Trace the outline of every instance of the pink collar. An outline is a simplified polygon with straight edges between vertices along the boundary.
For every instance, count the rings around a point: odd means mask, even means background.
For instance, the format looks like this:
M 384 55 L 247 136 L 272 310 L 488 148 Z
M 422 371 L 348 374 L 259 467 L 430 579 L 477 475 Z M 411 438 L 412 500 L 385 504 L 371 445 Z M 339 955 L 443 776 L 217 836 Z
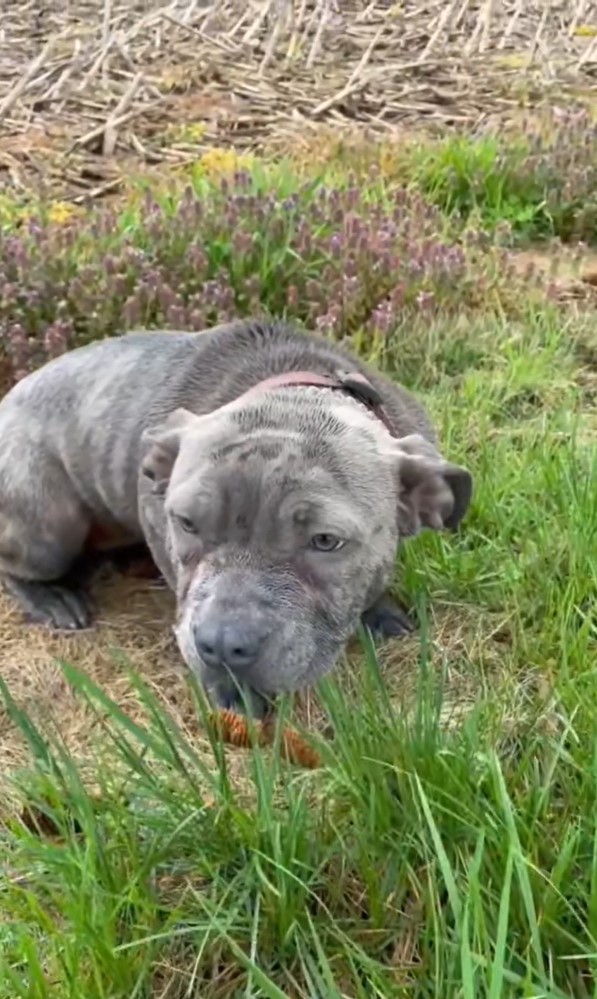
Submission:
M 277 388 L 304 387 L 320 387 L 343 392 L 353 397 L 362 403 L 381 421 L 392 436 L 397 436 L 383 404 L 381 395 L 366 377 L 359 372 L 353 371 L 348 372 L 338 371 L 335 376 L 322 374 L 310 371 L 290 371 L 268 377 L 250 388 L 244 395 L 253 394 L 254 392 Z

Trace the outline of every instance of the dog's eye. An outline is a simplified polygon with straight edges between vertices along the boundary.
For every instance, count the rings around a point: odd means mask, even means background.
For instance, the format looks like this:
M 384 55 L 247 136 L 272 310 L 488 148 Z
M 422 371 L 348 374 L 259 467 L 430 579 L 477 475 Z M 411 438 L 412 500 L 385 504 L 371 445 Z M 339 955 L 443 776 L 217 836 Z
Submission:
M 175 517 L 176 521 L 185 533 L 193 534 L 197 534 L 197 529 L 195 525 L 191 519 L 183 515 L 178 515 L 178 513 Z
M 340 549 L 345 543 L 343 540 L 331 534 L 325 533 L 315 535 L 311 539 L 309 545 L 310 548 L 316 551 L 323 552 L 332 552 Z

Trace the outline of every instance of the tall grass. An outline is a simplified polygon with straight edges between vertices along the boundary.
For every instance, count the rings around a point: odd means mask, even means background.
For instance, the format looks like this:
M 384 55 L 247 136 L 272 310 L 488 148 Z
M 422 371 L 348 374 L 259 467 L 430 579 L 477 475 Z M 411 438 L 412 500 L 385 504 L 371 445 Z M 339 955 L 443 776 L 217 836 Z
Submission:
M 5 815 L 0 828 L 0 999 L 211 999 L 412 997 L 416 999 L 560 999 L 595 996 L 597 940 L 597 697 L 595 599 L 597 584 L 597 479 L 584 360 L 595 333 L 594 317 L 573 318 L 546 302 L 520 300 L 507 315 L 507 277 L 479 250 L 465 273 L 497 294 L 468 299 L 468 279 L 445 286 L 445 309 L 405 308 L 397 299 L 375 328 L 360 320 L 342 330 L 358 348 L 423 395 L 438 424 L 447 454 L 472 468 L 477 483 L 473 509 L 457 536 L 423 535 L 404 548 L 396 584 L 417 608 L 420 625 L 418 662 L 374 649 L 367 634 L 361 635 L 362 657 L 319 684 L 317 695 L 329 724 L 327 737 L 312 735 L 323 758 L 321 770 L 303 773 L 282 762 L 275 750 L 247 752 L 244 778 L 216 740 L 195 745 L 139 676 L 128 678 L 145 710 L 146 722 L 136 721 L 74 664 L 62 663 L 65 680 L 95 716 L 101 737 L 96 764 L 74 755 L 56 727 L 42 730 L 0 680 L 4 709 L 30 747 L 31 765 L 13 778 L 28 813 Z M 174 265 L 189 243 L 180 240 L 182 214 L 195 211 L 200 185 L 186 202 L 147 200 L 127 209 L 116 230 L 98 230 L 104 239 L 125 237 L 152 258 L 152 225 Z M 434 282 L 443 264 L 433 249 L 456 232 L 416 196 L 407 195 L 396 237 L 424 246 Z M 350 185 L 334 194 L 300 188 L 313 236 L 328 240 Z M 262 274 L 273 255 L 299 269 L 287 227 L 277 245 L 261 236 L 241 280 Z M 368 253 L 390 203 L 384 184 L 358 193 Z M 43 313 L 59 300 L 35 271 L 25 276 L 39 323 L 74 322 L 74 311 Z M 64 239 L 65 261 L 96 238 L 83 227 Z M 206 259 L 237 261 L 217 233 L 205 248 Z M 415 179 L 430 193 L 441 172 L 428 160 Z M 430 227 L 427 241 L 407 228 L 413 204 Z M 505 195 L 497 176 L 484 189 L 502 215 Z M 75 274 L 91 297 L 99 261 L 88 271 Z M 378 266 L 397 283 L 411 281 L 409 269 Z M 294 194 L 286 177 L 271 219 Z M 195 714 L 204 721 L 205 703 L 196 689 Z M 278 286 L 271 275 L 262 287 L 272 295 Z M 466 192 L 443 206 L 455 212 Z M 495 171 L 487 151 L 479 169 Z M 220 187 L 218 206 L 235 196 Z M 205 207 L 212 228 L 225 224 Z M 321 231 L 311 210 L 320 204 Z M 4 303 L 19 303 L 18 288 Z

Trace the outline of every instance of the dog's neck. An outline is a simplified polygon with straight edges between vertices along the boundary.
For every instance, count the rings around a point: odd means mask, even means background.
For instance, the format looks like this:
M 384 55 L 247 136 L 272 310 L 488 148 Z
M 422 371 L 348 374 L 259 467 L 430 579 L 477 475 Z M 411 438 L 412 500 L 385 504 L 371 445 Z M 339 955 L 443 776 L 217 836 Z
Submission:
M 383 404 L 382 397 L 366 377 L 359 372 L 354 371 L 346 372 L 340 371 L 335 375 L 327 375 L 305 370 L 303 371 L 290 371 L 270 376 L 250 388 L 244 395 L 251 395 L 257 391 L 261 392 L 281 388 L 318 387 L 342 392 L 356 400 L 367 407 L 371 413 L 379 419 L 393 437 L 397 436 L 395 430 Z

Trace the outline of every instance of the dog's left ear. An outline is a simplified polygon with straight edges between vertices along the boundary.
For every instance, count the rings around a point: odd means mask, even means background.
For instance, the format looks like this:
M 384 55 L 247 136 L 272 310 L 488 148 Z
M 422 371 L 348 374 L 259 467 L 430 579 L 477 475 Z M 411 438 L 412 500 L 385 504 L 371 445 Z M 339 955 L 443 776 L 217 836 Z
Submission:
M 155 427 L 148 428 L 142 435 L 142 445 L 144 449 L 144 454 L 141 464 L 142 474 L 153 482 L 152 494 L 163 496 L 167 489 L 175 462 L 178 456 L 182 435 L 185 429 L 198 419 L 194 414 L 187 410 L 180 408 L 171 413 L 163 423 Z
M 415 434 L 396 440 L 399 484 L 398 501 L 398 527 L 402 535 L 414 535 L 424 528 L 436 530 L 456 529 L 469 508 L 473 491 L 473 480 L 469 471 L 463 467 L 445 461 L 433 445 L 420 435 Z

